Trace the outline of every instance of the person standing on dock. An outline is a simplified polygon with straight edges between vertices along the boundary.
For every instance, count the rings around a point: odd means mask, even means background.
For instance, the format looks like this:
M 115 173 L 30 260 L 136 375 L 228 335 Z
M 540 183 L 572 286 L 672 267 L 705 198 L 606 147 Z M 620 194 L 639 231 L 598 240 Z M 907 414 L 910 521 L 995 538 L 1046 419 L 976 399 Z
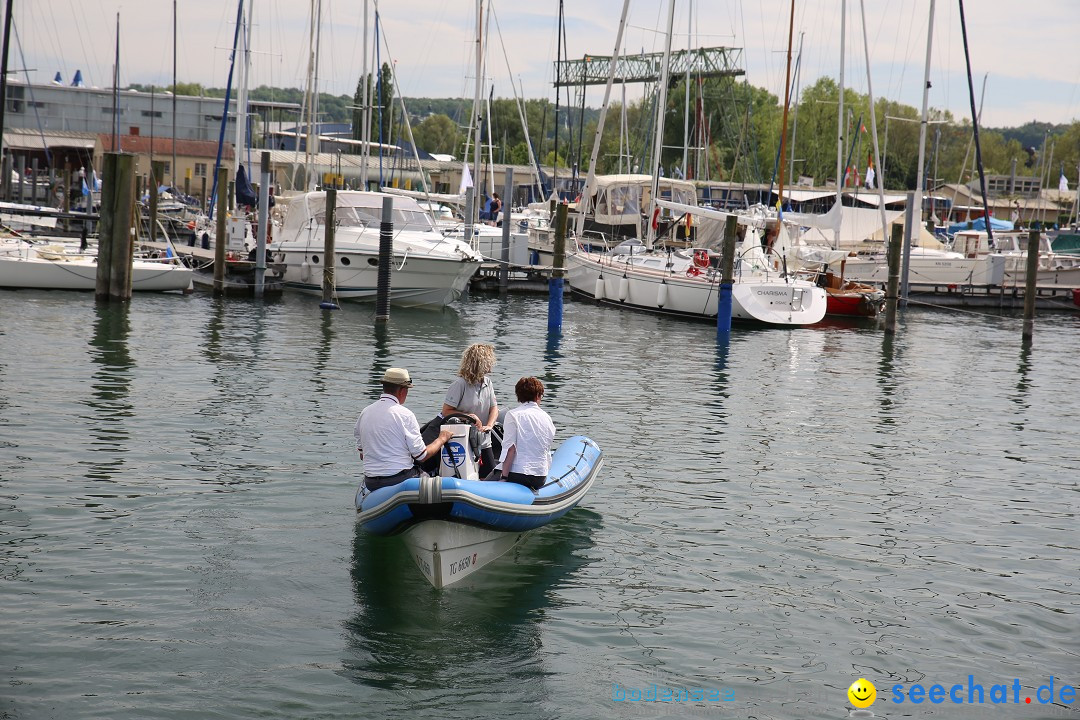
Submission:
M 421 436 L 418 422 L 413 412 L 404 406 L 408 391 L 412 387 L 411 376 L 406 368 L 390 368 L 384 374 L 382 380 L 383 392 L 378 400 L 364 408 L 357 420 L 354 430 L 357 446 L 364 464 L 365 477 L 364 483 L 369 491 L 397 484 L 420 473 L 419 463 L 437 454 L 453 435 L 451 429 L 444 430 L 431 442 L 425 445 Z

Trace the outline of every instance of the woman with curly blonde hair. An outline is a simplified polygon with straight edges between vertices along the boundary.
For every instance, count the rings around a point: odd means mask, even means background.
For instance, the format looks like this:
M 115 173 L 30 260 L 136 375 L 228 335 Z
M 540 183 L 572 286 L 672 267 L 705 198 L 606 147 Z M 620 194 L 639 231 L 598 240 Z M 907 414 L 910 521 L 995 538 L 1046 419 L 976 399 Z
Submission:
M 463 413 L 471 416 L 480 434 L 480 447 L 481 455 L 479 467 L 480 477 L 485 477 L 495 467 L 490 432 L 498 417 L 499 409 L 492 383 L 489 376 L 496 363 L 494 348 L 491 344 L 476 343 L 469 346 L 463 353 L 457 377 L 448 389 L 441 412 L 443 417 L 453 413 Z

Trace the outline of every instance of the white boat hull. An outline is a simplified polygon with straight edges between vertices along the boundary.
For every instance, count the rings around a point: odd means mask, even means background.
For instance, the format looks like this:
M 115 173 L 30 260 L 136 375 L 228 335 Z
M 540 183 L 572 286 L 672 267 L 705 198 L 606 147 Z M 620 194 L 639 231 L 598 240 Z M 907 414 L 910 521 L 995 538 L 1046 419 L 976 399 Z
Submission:
M 999 255 L 976 258 L 956 258 L 929 256 L 914 256 L 910 257 L 909 282 L 917 284 L 991 285 L 998 286 L 1003 284 L 1005 277 L 1005 258 Z M 844 279 L 865 283 L 884 284 L 888 283 L 888 265 L 882 261 L 868 258 L 852 257 L 844 262 Z
M 441 520 L 427 520 L 411 527 L 403 533 L 403 540 L 420 571 L 435 588 L 442 588 L 462 580 L 509 551 L 526 536 L 527 532 L 501 532 L 475 526 Z
M 96 290 L 97 265 L 94 257 L 75 256 L 61 259 L 48 259 L 34 255 L 19 254 L 0 255 L 0 287 L 31 289 Z M 134 260 L 132 267 L 132 290 L 153 292 L 186 291 L 192 288 L 193 271 L 185 266 Z
M 605 303 L 623 305 L 647 311 L 684 316 L 707 318 L 716 318 L 720 283 L 714 272 L 693 277 L 661 268 L 629 267 L 624 263 L 612 261 L 609 256 L 574 252 L 567 254 L 567 280 L 574 292 Z M 777 275 L 765 276 L 752 275 L 736 278 L 732 288 L 732 319 L 788 326 L 798 326 L 816 323 L 824 317 L 827 301 L 824 289 L 806 281 L 781 278 Z
M 470 280 L 480 266 L 480 262 L 412 256 L 408 257 L 394 255 L 390 281 L 390 300 L 394 305 L 407 307 L 430 306 L 445 306 L 457 300 L 464 292 Z M 377 294 L 378 282 L 378 253 L 337 250 L 335 269 L 335 295 L 344 300 L 374 300 Z M 322 296 L 323 256 L 321 252 L 285 250 L 278 252 L 279 260 L 283 255 L 286 268 L 283 279 L 287 286 L 310 295 Z M 319 260 L 318 264 L 312 261 L 313 256 Z

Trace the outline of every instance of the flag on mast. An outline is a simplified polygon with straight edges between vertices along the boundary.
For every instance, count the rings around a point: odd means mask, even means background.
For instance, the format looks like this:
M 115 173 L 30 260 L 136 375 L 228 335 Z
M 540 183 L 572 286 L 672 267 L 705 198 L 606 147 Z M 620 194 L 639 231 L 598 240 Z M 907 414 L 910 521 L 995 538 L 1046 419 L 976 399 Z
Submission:
M 473 182 L 469 168 L 468 163 L 464 163 L 461 182 L 459 190 L 459 194 L 464 194 L 468 188 L 473 187 Z

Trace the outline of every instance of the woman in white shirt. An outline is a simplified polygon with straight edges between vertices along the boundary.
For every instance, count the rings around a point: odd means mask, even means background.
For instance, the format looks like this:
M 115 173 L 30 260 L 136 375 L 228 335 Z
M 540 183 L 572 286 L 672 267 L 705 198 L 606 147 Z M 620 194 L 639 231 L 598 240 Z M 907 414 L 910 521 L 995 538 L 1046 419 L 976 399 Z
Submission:
M 520 405 L 507 412 L 503 422 L 504 432 L 499 468 L 502 479 L 521 484 L 537 491 L 547 483 L 551 460 L 550 449 L 555 433 L 555 427 L 550 417 L 539 405 L 544 393 L 543 383 L 536 377 L 520 378 L 515 387 L 515 392 Z

